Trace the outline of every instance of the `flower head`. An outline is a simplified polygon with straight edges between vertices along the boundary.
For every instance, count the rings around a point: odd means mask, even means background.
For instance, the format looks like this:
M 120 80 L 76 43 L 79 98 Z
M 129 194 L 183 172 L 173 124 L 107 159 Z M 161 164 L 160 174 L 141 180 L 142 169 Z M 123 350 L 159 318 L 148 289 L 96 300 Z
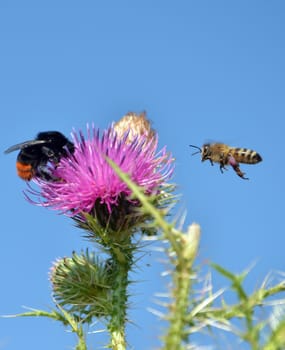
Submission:
M 72 217 L 80 216 L 84 213 L 94 214 L 104 225 L 107 216 L 109 221 L 112 212 L 115 216 L 123 210 L 124 215 L 129 215 L 135 201 L 130 199 L 131 192 L 125 183 L 121 181 L 116 173 L 108 163 L 106 157 L 110 158 L 120 167 L 122 171 L 128 173 L 132 181 L 144 188 L 145 194 L 154 195 L 159 193 L 161 185 L 171 176 L 173 169 L 172 160 L 164 148 L 157 153 L 157 146 L 158 140 L 157 135 L 151 128 L 144 114 L 138 116 L 132 113 L 127 115 L 102 133 L 92 125 L 91 127 L 87 126 L 87 136 L 85 137 L 81 131 L 72 133 L 75 150 L 73 154 L 68 157 L 61 159 L 59 164 L 52 169 L 52 175 L 60 181 L 46 181 L 42 179 L 35 179 L 40 188 L 39 192 L 32 190 L 33 194 L 40 195 L 41 199 L 38 204 L 55 209 Z

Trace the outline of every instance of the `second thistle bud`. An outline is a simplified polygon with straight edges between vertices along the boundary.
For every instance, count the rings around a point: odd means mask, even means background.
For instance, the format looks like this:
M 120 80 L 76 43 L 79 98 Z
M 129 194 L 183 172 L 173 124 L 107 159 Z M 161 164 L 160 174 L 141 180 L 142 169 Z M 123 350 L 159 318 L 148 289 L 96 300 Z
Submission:
M 91 322 L 91 316 L 104 317 L 109 316 L 112 272 L 111 266 L 106 263 L 99 262 L 98 258 L 93 254 L 87 252 L 79 255 L 75 253 L 70 257 L 63 258 L 56 261 L 51 269 L 50 275 L 53 291 L 53 296 L 59 305 L 78 316 L 84 322 Z
M 128 136 L 126 140 L 127 143 L 131 143 L 136 140 L 137 137 L 145 136 L 148 142 L 152 142 L 155 138 L 155 131 L 151 127 L 151 125 L 149 121 L 146 117 L 145 111 L 138 115 L 136 113 L 130 112 L 124 116 L 117 122 L 114 125 L 114 129 L 119 137 L 123 137 L 128 132 Z

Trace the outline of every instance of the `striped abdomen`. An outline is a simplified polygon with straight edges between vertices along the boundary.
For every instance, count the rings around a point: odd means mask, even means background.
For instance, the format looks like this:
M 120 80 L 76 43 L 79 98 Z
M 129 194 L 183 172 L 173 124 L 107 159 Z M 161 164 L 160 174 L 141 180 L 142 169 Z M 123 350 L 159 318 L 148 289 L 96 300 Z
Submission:
M 17 172 L 19 177 L 26 181 L 30 181 L 32 179 L 34 171 L 33 172 L 33 168 L 31 164 L 26 164 L 18 161 L 16 162 L 16 166 Z
M 228 153 L 234 157 L 237 162 L 242 163 L 251 164 L 255 164 L 261 161 L 262 161 L 262 157 L 255 151 L 249 149 L 243 148 L 230 148 L 230 152 Z

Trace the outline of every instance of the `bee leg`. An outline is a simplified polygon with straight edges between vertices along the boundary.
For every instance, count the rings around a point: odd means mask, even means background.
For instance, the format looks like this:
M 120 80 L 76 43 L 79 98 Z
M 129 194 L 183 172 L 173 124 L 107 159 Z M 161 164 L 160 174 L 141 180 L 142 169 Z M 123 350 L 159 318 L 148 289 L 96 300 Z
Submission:
M 43 163 L 38 165 L 35 172 L 35 176 L 40 178 L 46 181 L 50 181 L 55 182 L 59 180 L 59 178 L 58 178 L 52 174 L 53 169 L 57 168 L 56 167 L 56 165 L 54 165 L 54 168 L 48 166 L 47 164 Z
M 223 172 L 223 170 L 229 170 L 224 166 L 228 164 L 227 160 L 224 155 L 224 153 L 221 153 L 220 156 L 220 170 L 222 174 Z
M 245 177 L 245 173 L 243 173 L 240 169 L 239 164 L 235 159 L 235 158 L 230 155 L 228 161 L 229 163 L 232 167 L 238 176 L 242 178 L 242 179 L 249 180 L 249 178 Z
M 224 162 L 221 161 L 220 164 L 220 170 L 222 174 L 224 171 L 224 170 L 228 170 L 225 166 Z
M 222 174 L 223 172 L 223 170 L 229 170 L 224 166 L 228 163 L 227 160 L 225 158 L 223 152 L 220 156 L 220 170 Z
M 45 166 L 41 165 L 39 165 L 36 170 L 35 175 L 35 176 L 45 180 L 47 181 L 51 181 L 55 179 L 54 178 L 51 174 L 47 169 Z
M 250 179 L 244 176 L 246 174 L 244 173 L 240 170 L 240 169 L 238 165 L 234 165 L 236 166 L 232 166 L 237 175 L 243 179 L 248 180 Z

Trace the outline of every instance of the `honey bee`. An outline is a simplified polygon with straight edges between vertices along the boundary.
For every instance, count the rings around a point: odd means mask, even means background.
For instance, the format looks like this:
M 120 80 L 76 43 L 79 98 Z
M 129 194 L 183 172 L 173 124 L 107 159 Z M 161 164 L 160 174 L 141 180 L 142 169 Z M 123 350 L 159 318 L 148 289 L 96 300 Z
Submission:
M 244 179 L 248 180 L 248 178 L 244 176 L 245 174 L 240 170 L 239 163 L 251 164 L 255 164 L 262 161 L 262 157 L 255 151 L 246 148 L 242 148 L 232 147 L 222 143 L 205 143 L 202 148 L 192 145 L 189 146 L 198 149 L 198 151 L 193 153 L 192 155 L 199 153 L 201 153 L 201 161 L 210 160 L 211 165 L 215 165 L 212 163 L 219 163 L 221 172 L 223 173 L 223 170 L 227 170 L 226 166 L 229 165 L 233 168 L 237 175 Z

